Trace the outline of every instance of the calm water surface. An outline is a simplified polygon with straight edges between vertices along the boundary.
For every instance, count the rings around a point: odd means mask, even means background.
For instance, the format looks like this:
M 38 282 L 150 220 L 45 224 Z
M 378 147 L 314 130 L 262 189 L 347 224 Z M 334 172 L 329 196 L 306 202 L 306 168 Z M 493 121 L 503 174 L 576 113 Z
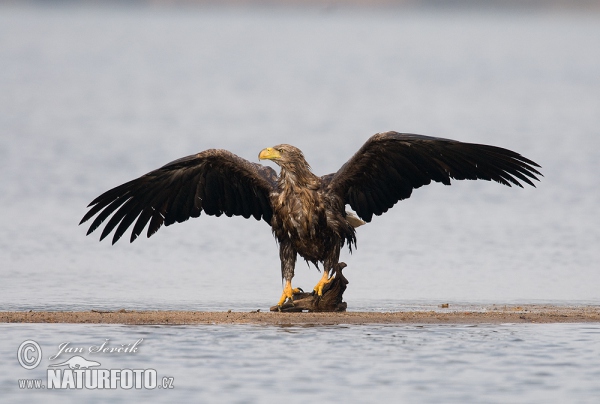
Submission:
M 125 326 L 37 325 L 1 325 L 0 329 L 6 337 L 0 350 L 3 396 L 13 402 L 30 402 L 34 397 L 51 403 L 76 398 L 91 402 L 127 402 L 132 399 L 147 398 L 155 402 L 184 402 L 193 397 L 196 402 L 285 402 L 298 403 L 317 398 L 322 402 L 378 402 L 392 399 L 403 402 L 575 403 L 593 403 L 600 394 L 600 366 L 600 327 L 596 325 L 562 324 L 540 325 L 504 325 L 454 326 L 450 325 L 404 326 L 268 327 L 243 325 L 229 326 Z M 47 391 L 17 388 L 20 378 L 45 378 L 49 363 L 58 363 L 73 356 L 66 353 L 51 362 L 47 358 L 57 352 L 59 344 L 69 341 L 73 347 L 88 347 L 101 345 L 107 337 L 114 346 L 131 343 L 144 338 L 135 354 L 85 354 L 86 358 L 101 363 L 103 369 L 155 369 L 159 378 L 173 377 L 173 389 Z M 33 370 L 19 368 L 15 355 L 16 349 L 25 337 L 40 342 L 44 357 L 39 367 Z
M 189 310 L 266 310 L 281 294 L 278 249 L 267 225 L 251 220 L 205 217 L 160 230 L 153 238 L 109 245 L 77 225 L 88 203 L 102 192 L 182 156 L 213 147 L 224 148 L 255 162 L 260 149 L 284 142 L 300 146 L 317 175 L 336 171 L 374 132 L 396 130 L 496 145 L 513 149 L 542 164 L 544 177 L 537 188 L 516 189 L 482 181 L 428 186 L 358 231 L 358 251 L 343 256 L 350 284 L 345 296 L 351 310 L 402 310 L 448 303 L 515 303 L 600 304 L 600 215 L 600 153 L 600 54 L 596 50 L 600 33 L 598 14 L 432 10 L 365 11 L 309 9 L 197 9 L 10 6 L 0 8 L 0 248 L 0 310 L 178 309 Z M 1 391 L 16 402 L 38 397 L 56 401 L 84 397 L 86 401 L 146 396 L 155 400 L 184 400 L 192 395 L 203 401 L 302 401 L 318 398 L 360 401 L 398 396 L 410 402 L 592 402 L 598 395 L 599 337 L 596 325 L 540 325 L 389 327 L 134 327 L 43 325 L 2 325 Z M 87 345 L 106 338 L 122 344 L 144 335 L 141 354 L 105 363 L 117 367 L 154 367 L 160 375 L 175 376 L 176 390 L 156 392 L 20 392 L 16 379 L 39 376 L 49 363 L 46 357 L 38 370 L 24 371 L 14 359 L 18 346 L 24 339 L 37 339 L 46 353 L 67 340 Z M 309 290 L 321 275 L 298 262 L 295 284 Z

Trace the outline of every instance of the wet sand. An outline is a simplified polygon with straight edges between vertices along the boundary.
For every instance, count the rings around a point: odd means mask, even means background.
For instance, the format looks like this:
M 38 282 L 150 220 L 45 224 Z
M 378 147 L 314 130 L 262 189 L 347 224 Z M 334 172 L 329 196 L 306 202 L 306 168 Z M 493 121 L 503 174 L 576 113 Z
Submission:
M 0 323 L 80 323 L 103 324 L 128 324 L 135 325 L 152 324 L 175 325 L 198 324 L 316 325 L 361 324 L 476 324 L 525 323 L 567 323 L 600 322 L 600 306 L 566 306 L 532 305 L 511 306 L 499 305 L 464 307 L 455 310 L 451 306 L 427 311 L 369 312 L 318 313 L 285 313 L 256 311 L 240 312 L 137 311 L 122 310 L 114 311 L 56 312 L 39 311 L 19 312 L 0 312 Z

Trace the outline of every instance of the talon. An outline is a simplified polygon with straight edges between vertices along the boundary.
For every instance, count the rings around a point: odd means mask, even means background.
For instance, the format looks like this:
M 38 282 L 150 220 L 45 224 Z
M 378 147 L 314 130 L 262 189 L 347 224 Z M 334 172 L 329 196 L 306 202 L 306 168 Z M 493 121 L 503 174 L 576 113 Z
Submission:
M 331 282 L 333 280 L 333 276 L 329 278 L 329 273 L 328 271 L 324 271 L 322 277 L 314 288 L 313 292 L 313 296 L 315 292 L 318 296 L 322 296 L 323 292 L 324 286 Z
M 293 289 L 291 285 L 291 281 L 286 279 L 286 283 L 284 287 L 282 295 L 277 305 L 280 311 L 282 307 L 286 302 L 289 298 L 290 303 L 293 305 L 293 295 L 294 293 L 298 293 L 299 288 Z

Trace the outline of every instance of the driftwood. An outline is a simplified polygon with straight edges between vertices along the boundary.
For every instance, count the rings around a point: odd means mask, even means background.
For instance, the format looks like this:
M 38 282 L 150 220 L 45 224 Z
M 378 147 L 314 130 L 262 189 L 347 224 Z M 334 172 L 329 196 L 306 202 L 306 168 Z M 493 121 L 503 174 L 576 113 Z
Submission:
M 271 306 L 270 311 L 293 312 L 300 312 L 304 311 L 313 312 L 342 312 L 346 311 L 347 306 L 342 297 L 348 283 L 348 281 L 343 275 L 341 270 L 347 266 L 343 261 L 334 266 L 331 276 L 333 277 L 330 283 L 325 285 L 322 296 L 315 295 L 317 293 L 308 293 L 302 292 L 293 294 L 293 302 L 287 301 L 282 307 L 276 306 Z

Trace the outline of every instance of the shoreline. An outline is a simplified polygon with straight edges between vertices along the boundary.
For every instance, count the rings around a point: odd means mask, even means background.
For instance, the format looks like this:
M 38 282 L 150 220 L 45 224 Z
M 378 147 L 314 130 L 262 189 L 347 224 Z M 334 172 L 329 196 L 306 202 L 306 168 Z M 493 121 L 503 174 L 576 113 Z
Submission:
M 366 324 L 491 324 L 514 323 L 600 323 L 600 306 L 572 306 L 526 305 L 504 306 L 493 305 L 468 308 L 463 307 L 454 311 L 452 307 L 435 310 L 384 312 L 367 312 L 285 313 L 256 311 L 246 312 L 152 311 L 125 310 L 109 311 L 94 310 L 88 311 L 34 311 L 0 312 L 0 323 L 39 323 L 161 325 L 230 324 L 277 325 L 319 325 Z

